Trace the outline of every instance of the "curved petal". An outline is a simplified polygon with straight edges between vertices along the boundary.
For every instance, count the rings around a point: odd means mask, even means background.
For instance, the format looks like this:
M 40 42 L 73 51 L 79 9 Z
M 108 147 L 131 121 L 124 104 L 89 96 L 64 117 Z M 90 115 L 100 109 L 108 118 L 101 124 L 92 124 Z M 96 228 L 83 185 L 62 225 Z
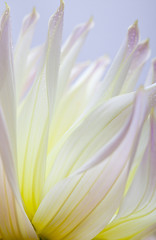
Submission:
M 129 27 L 126 39 L 122 45 L 113 62 L 107 74 L 101 83 L 101 86 L 99 90 L 98 94 L 96 94 L 93 100 L 94 100 L 92 104 L 94 105 L 96 103 L 100 101 L 109 99 L 111 97 L 118 95 L 124 82 L 126 78 L 132 62 L 134 55 L 134 53 L 138 44 L 139 38 L 139 32 L 137 22 L 136 22 L 131 26 Z
M 140 240 L 138 239 L 147 240 L 155 240 L 156 238 L 156 234 L 154 234 L 156 228 L 156 224 L 152 225 L 151 227 L 147 228 L 136 236 L 133 237 L 132 240 Z
M 39 17 L 39 15 L 34 8 L 32 12 L 24 18 L 21 31 L 15 50 L 14 56 L 15 74 L 16 83 L 17 97 L 17 101 L 19 101 L 23 86 L 24 85 L 26 80 L 25 77 L 27 76 L 26 71 L 26 65 L 30 48 L 35 27 L 37 21 Z
M 127 117 L 131 108 L 134 98 L 134 93 L 130 93 L 113 98 L 107 102 L 102 104 L 88 114 L 88 116 L 81 119 L 70 129 L 66 132 L 60 141 L 56 145 L 48 156 L 47 163 L 47 171 L 46 176 L 50 175 L 49 176 L 46 181 L 45 188 L 47 192 L 50 188 L 54 184 L 61 179 L 68 176 L 72 172 L 79 168 L 81 166 L 115 135 L 119 131 Z M 156 102 L 155 94 L 156 88 L 156 84 L 154 84 L 146 89 L 149 99 L 152 107 Z M 62 164 L 64 167 L 62 170 Z
M 0 24 L 1 31 L 0 32 L 0 74 L 0 99 L 1 111 L 2 111 L 8 128 L 8 132 L 10 140 L 11 145 L 11 149 L 14 155 L 15 158 L 16 156 L 16 107 L 15 90 L 14 71 L 13 66 L 12 45 L 11 35 L 10 16 L 10 11 L 8 7 L 6 5 L 6 9 L 1 19 Z
M 38 73 L 38 68 L 39 62 L 43 55 L 44 47 L 45 46 L 41 45 L 34 48 L 30 51 L 28 55 L 25 73 L 25 82 L 23 84 L 22 89 L 20 93 L 20 103 L 22 102 L 29 92 L 36 78 L 36 76 Z
M 126 135 L 123 137 L 122 142 L 114 152 L 107 158 L 102 160 L 86 171 L 81 174 L 74 174 L 68 178 L 62 181 L 53 187 L 42 201 L 32 221 L 38 233 L 42 236 L 47 238 L 68 239 L 92 239 L 104 226 L 108 224 L 119 205 L 123 194 L 130 166 L 136 150 L 136 144 L 140 135 L 143 124 L 147 116 L 149 105 L 149 100 L 144 91 L 140 90 L 136 99 L 133 110 L 130 117 L 130 124 Z M 140 121 L 138 123 L 138 116 Z M 119 160 L 117 162 L 117 155 Z M 111 171 L 113 167 L 114 171 Z
M 50 121 L 55 111 L 56 105 L 56 101 L 58 89 L 60 88 L 59 81 L 58 76 L 59 78 L 60 64 L 60 54 L 62 35 L 63 22 L 64 14 L 64 4 L 62 0 L 60 2 L 60 6 L 56 13 L 50 18 L 49 23 L 48 36 L 46 50 L 46 73 L 47 89 L 48 97 L 49 111 Z
M 138 81 L 139 77 L 144 65 L 148 59 L 150 55 L 149 42 L 149 40 L 147 40 L 139 44 L 138 45 L 134 53 L 133 59 L 128 72 L 127 75 L 126 79 L 125 79 L 123 84 L 121 88 L 119 85 L 115 88 L 116 90 L 118 86 L 118 90 L 115 91 L 117 91 L 121 94 L 132 91 L 134 90 Z
M 50 174 L 46 181 L 46 187 L 45 185 L 46 193 L 51 186 L 55 184 L 60 180 L 67 176 L 81 166 L 112 138 L 119 130 L 123 126 L 123 122 L 126 121 L 128 115 L 131 108 L 131 105 L 134 99 L 134 93 L 129 95 L 125 95 L 112 99 L 106 103 L 99 106 L 85 118 L 77 125 L 77 124 L 63 136 L 63 139 L 60 145 L 58 142 L 58 149 L 57 146 L 52 150 L 51 154 L 49 154 L 47 162 L 48 166 L 47 170 Z M 61 167 L 64 166 L 64 168 Z
M 72 84 L 65 95 L 64 95 L 60 101 L 60 103 L 57 107 L 50 129 L 49 143 L 48 152 L 52 151 L 51 150 L 57 142 L 72 126 L 79 118 L 81 118 L 90 102 L 92 98 L 94 92 L 98 86 L 107 66 L 108 62 L 109 62 L 108 57 L 105 56 L 100 58 L 91 64 L 90 65 L 79 78 L 76 82 L 75 84 Z
M 3 166 L 2 160 L 0 157 L 0 208 L 1 212 L 0 217 L 0 231 L 2 238 L 7 239 L 25 239 L 37 240 L 38 238 L 34 230 L 32 225 L 29 220 L 23 208 L 22 204 L 21 199 L 16 197 L 8 180 L 5 170 Z M 18 188 L 16 184 L 16 187 L 14 184 L 14 188 Z
M 82 73 L 90 64 L 92 62 L 88 61 L 84 61 L 86 62 L 78 63 L 74 66 L 72 70 L 69 78 L 69 82 L 68 86 L 70 87 L 78 78 Z
M 29 93 L 25 98 L 20 107 L 18 114 L 18 170 L 20 187 L 21 193 L 26 209 L 26 211 L 30 219 L 32 218 L 40 202 L 40 196 L 45 179 L 45 173 L 46 157 L 48 140 L 49 120 L 52 116 L 52 110 L 54 103 L 55 98 L 53 94 L 56 89 L 55 88 L 57 73 L 59 65 L 57 67 L 56 65 L 59 52 L 60 32 L 62 28 L 63 15 L 63 11 L 64 7 L 62 0 L 61 4 L 58 10 L 52 17 L 49 24 L 49 28 L 47 44 L 46 44 L 41 61 L 40 70 Z M 56 68 L 53 73 L 50 72 Z M 55 45 L 56 42 L 58 46 Z
M 3 97 L 2 99 L 4 88 L 2 88 L 0 97 L 1 99 L 0 118 L 0 133 L 1 131 L 0 138 L 0 212 L 1 210 L 0 219 L 0 230 L 1 234 L 4 239 L 38 239 L 36 234 L 24 210 L 18 186 L 17 179 L 16 163 L 15 159 L 16 155 L 16 148 L 13 148 L 11 134 L 9 134 L 10 129 L 9 128 L 7 111 L 5 112 L 6 109 L 2 103 Z M 10 78 L 4 78 L 6 85 L 12 83 Z M 9 102 L 8 98 L 8 107 L 10 108 L 14 102 Z M 16 135 L 13 140 L 16 146 Z M 11 126 L 13 127 L 12 131 L 15 131 L 15 126 Z M 15 110 L 14 108 L 9 111 Z M 11 117 L 9 120 L 12 121 Z M 15 116 L 11 116 L 12 118 Z M 8 21 L 2 18 L 4 20 Z M 1 44 L 0 47 L 1 50 Z
M 132 239 L 136 237 L 136 239 L 141 239 L 137 236 L 141 236 L 143 231 L 143 233 L 154 230 L 153 226 L 156 221 L 156 177 L 155 173 L 156 167 L 156 152 L 155 148 L 156 144 L 156 117 L 154 111 L 152 111 L 151 116 L 150 131 L 150 135 L 148 143 L 142 160 L 133 180 L 132 184 L 124 198 L 119 210 L 119 212 L 112 222 L 100 233 L 97 239 L 113 239 L 111 240 L 119 239 L 123 239 L 127 238 Z
M 93 26 L 93 22 L 91 17 L 87 23 L 79 25 L 79 26 L 75 28 L 73 32 L 69 37 L 63 47 L 61 57 L 61 61 L 59 75 L 58 82 L 59 86 L 57 94 L 57 99 L 59 99 L 62 95 L 66 89 L 67 85 L 69 81 L 69 77 L 72 69 L 75 63 L 76 59 L 83 44 L 89 31 Z

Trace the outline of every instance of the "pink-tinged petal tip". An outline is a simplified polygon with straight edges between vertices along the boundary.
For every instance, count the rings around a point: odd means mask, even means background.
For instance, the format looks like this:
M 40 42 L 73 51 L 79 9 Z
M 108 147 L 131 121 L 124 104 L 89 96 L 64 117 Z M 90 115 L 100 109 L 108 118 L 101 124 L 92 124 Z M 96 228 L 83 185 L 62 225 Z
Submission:
M 10 15 L 10 9 L 8 5 L 7 6 L 7 2 L 6 4 L 5 2 L 6 8 L 2 16 L 0 26 L 0 31 L 2 32 L 4 26 L 8 19 Z
M 39 14 L 36 10 L 35 7 L 33 7 L 32 12 L 28 15 L 26 16 L 23 22 L 22 34 L 24 34 L 27 30 L 28 32 L 28 29 L 32 26 L 34 25 L 32 24 L 35 24 L 39 18 Z
M 147 61 L 150 56 L 151 52 L 150 48 L 149 47 L 149 39 L 145 40 L 145 41 L 140 43 L 136 48 L 134 55 L 133 62 L 133 67 L 135 68 L 139 66 L 140 66 Z
M 51 36 L 54 32 L 54 30 L 58 24 L 63 21 L 64 11 L 64 2 L 62 1 L 60 1 L 60 5 L 55 14 L 52 15 L 49 20 L 49 33 Z
M 132 54 L 131 53 L 135 48 L 136 47 L 139 40 L 139 32 L 138 25 L 138 21 L 136 20 L 133 25 L 129 27 L 128 31 L 127 40 L 128 54 Z

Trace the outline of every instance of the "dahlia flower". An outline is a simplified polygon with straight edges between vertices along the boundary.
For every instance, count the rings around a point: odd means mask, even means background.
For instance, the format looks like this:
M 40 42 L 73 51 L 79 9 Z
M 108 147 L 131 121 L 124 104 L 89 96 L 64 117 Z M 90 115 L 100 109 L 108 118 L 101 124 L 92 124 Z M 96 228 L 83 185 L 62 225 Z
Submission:
M 136 85 L 143 67 L 150 55 L 149 41 L 139 41 L 139 31 L 136 21 L 128 30 L 127 35 L 115 59 L 105 74 L 105 70 L 110 61 L 108 56 L 103 56 L 92 62 L 76 63 L 76 58 L 89 31 L 93 26 L 93 20 L 77 26 L 61 49 L 61 40 L 64 10 L 64 4 L 61 0 L 58 11 L 50 18 L 47 39 L 43 45 L 31 49 L 31 42 L 35 26 L 39 16 L 35 9 L 29 15 L 25 17 L 16 47 L 12 48 L 10 25 L 10 11 L 8 5 L 0 21 L 0 177 L 0 239 L 19 239 L 88 240 L 151 239 L 155 239 L 154 234 L 156 223 L 156 115 L 156 60 L 152 60 L 151 68 L 143 85 L 137 89 Z

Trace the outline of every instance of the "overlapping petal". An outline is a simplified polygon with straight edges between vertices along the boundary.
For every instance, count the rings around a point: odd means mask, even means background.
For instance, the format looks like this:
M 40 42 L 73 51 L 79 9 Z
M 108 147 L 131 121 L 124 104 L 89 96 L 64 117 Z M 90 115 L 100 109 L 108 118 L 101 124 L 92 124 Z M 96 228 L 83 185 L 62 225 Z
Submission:
M 60 6 L 54 15 L 50 18 L 46 43 L 31 50 L 31 42 L 38 15 L 35 10 L 24 19 L 22 28 L 13 59 L 10 29 L 10 16 L 8 6 L 2 18 L 0 24 L 0 131 L 0 239 L 55 239 L 74 240 L 106 239 L 110 240 L 125 239 L 139 240 L 145 237 L 154 237 L 156 218 L 156 188 L 155 163 L 156 153 L 155 147 L 156 141 L 156 63 L 154 59 L 144 87 L 134 91 L 142 69 L 150 55 L 149 41 L 139 42 L 139 30 L 136 22 L 129 28 L 126 39 L 106 75 L 105 70 L 109 62 L 109 58 L 104 56 L 92 62 L 76 63 L 76 59 L 89 31 L 93 26 L 92 18 L 87 22 L 76 27 L 61 49 L 61 45 L 64 9 L 64 2 L 60 0 Z
M 100 163 L 97 158 L 97 163 L 86 171 L 80 174 L 73 174 L 53 187 L 43 200 L 36 213 L 33 219 L 33 223 L 38 233 L 50 239 L 54 238 L 61 239 L 92 239 L 102 228 L 108 224 L 118 207 L 122 198 L 122 193 L 123 195 L 126 180 L 128 175 L 130 164 L 135 154 L 136 148 L 136 143 L 141 132 L 142 126 L 147 115 L 149 106 L 149 100 L 147 95 L 141 89 L 140 91 L 134 105 L 128 124 L 128 128 L 119 146 L 106 157 L 102 156 Z M 48 206 L 48 211 L 45 211 L 45 206 Z M 140 116 L 140 120 L 138 123 L 138 114 Z M 140 108 L 143 102 L 144 107 Z M 112 166 L 114 170 L 112 173 Z M 113 201 L 114 197 L 116 201 Z
M 61 98 L 51 125 L 49 143 L 49 147 L 48 152 L 51 152 L 56 144 L 67 131 L 80 119 L 85 112 L 89 104 L 93 94 L 98 85 L 109 62 L 109 58 L 105 56 L 101 58 L 92 63 L 83 73 L 76 82 L 72 84 L 65 95 Z
M 148 232 L 148 228 L 155 224 L 156 220 L 156 206 L 155 202 L 156 194 L 156 174 L 155 176 L 156 164 L 155 148 L 156 140 L 156 119 L 154 109 L 150 116 L 150 129 L 149 140 L 145 150 L 143 158 L 136 172 L 135 176 L 131 185 L 120 206 L 119 212 L 113 221 L 104 229 L 102 233 L 100 233 L 97 239 L 133 239 L 136 235 L 136 239 L 141 239 L 137 237 L 138 233 L 141 237 L 141 231 L 146 231 Z M 144 232 L 143 236 L 145 236 L 145 232 Z
M 41 64 L 41 70 L 37 75 L 34 83 L 29 93 L 24 100 L 20 106 L 18 118 L 18 144 L 21 146 L 18 152 L 19 166 L 20 171 L 19 176 L 20 188 L 23 200 L 25 204 L 27 213 L 29 216 L 31 218 L 35 212 L 40 202 L 40 194 L 44 183 L 45 175 L 45 169 L 48 138 L 49 123 L 54 105 L 55 98 L 54 97 L 54 92 L 56 89 L 58 66 L 59 68 L 59 62 L 56 60 L 59 53 L 59 47 L 54 46 L 53 41 L 57 43 L 60 38 L 60 32 L 62 28 L 63 12 L 63 3 L 61 3 L 60 7 L 56 13 L 51 19 L 49 26 L 49 32 L 47 42 L 45 49 L 42 56 Z M 51 69 L 56 70 L 56 74 L 51 75 Z
M 16 101 L 15 94 L 16 92 L 15 87 L 14 74 L 12 52 L 11 34 L 10 27 L 10 15 L 8 5 L 1 19 L 0 50 L 0 70 L 1 68 L 0 85 L 0 140 L 0 229 L 1 237 L 5 239 L 38 239 L 38 238 L 24 210 L 19 190 L 17 178 L 17 170 L 16 137 Z
M 28 76 L 27 77 L 28 72 L 26 68 L 28 56 L 30 49 L 33 36 L 36 23 L 39 17 L 39 14 L 35 11 L 37 10 L 33 9 L 32 13 L 26 16 L 24 20 L 23 19 L 23 23 L 20 35 L 15 49 L 14 60 L 15 72 L 16 84 L 17 98 L 17 102 L 19 102 L 21 96 L 20 95 L 22 91 L 24 85 L 26 81 Z
M 3 239 L 29 239 L 33 240 L 38 239 L 37 235 L 34 230 L 34 229 L 27 216 L 22 205 L 22 203 L 21 198 L 15 196 L 14 192 L 8 180 L 8 177 L 3 166 L 2 159 L 0 159 L 0 212 L 0 229 L 1 235 Z M 14 184 L 14 188 L 16 187 L 18 190 L 18 185 L 15 186 L 15 182 Z

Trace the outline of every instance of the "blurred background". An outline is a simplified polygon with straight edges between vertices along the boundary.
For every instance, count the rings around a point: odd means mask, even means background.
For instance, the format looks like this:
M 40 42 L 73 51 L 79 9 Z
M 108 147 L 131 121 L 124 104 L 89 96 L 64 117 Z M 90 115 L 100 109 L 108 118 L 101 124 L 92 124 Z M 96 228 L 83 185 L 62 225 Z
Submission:
M 139 20 L 139 26 L 141 39 L 149 38 L 152 51 L 151 58 L 156 57 L 156 0 L 65 0 L 65 15 L 64 24 L 63 43 L 76 24 L 87 21 L 90 16 L 94 16 L 95 27 L 90 33 L 79 57 L 79 60 L 93 60 L 101 55 L 108 54 L 112 59 L 119 48 L 125 36 L 128 27 L 137 19 Z M 56 10 L 59 5 L 59 0 L 6 0 L 11 9 L 13 43 L 15 43 L 18 35 L 23 17 L 33 9 L 34 5 L 40 14 L 40 19 L 37 25 L 36 31 L 34 36 L 33 45 L 39 44 L 45 41 L 47 32 L 48 20 L 51 14 Z M 4 1 L 0 0 L 0 12 L 2 13 L 5 7 Z M 150 64 L 148 63 L 144 71 L 145 73 L 148 65 Z

